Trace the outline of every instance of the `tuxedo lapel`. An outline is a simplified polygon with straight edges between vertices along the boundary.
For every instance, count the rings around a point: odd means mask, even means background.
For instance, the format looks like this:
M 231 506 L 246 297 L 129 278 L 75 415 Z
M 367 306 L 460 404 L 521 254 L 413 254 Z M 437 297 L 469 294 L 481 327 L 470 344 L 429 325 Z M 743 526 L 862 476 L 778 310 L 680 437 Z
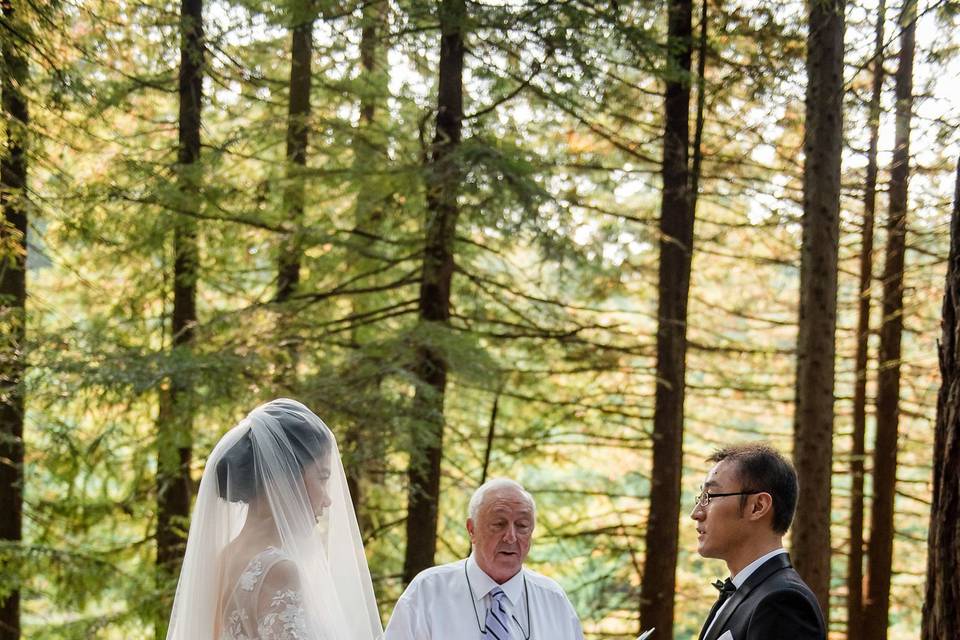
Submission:
M 781 553 L 768 560 L 753 572 L 745 582 L 727 602 L 727 606 L 723 610 L 710 629 L 710 633 L 705 636 L 701 636 L 701 640 L 716 640 L 722 633 L 727 623 L 736 610 L 748 597 L 754 588 L 762 583 L 773 574 L 784 569 L 792 566 L 786 553 Z
M 719 598 L 714 604 L 711 609 L 701 629 L 699 636 L 699 640 L 705 640 L 704 633 L 710 624 L 713 619 L 715 615 L 716 610 L 720 607 L 720 603 Z

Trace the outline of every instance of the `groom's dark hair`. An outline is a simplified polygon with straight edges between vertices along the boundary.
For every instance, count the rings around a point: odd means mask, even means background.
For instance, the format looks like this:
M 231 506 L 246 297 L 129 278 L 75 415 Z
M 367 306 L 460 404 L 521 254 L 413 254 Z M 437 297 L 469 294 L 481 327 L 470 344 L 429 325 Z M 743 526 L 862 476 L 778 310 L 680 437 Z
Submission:
M 773 499 L 773 512 L 772 529 L 779 534 L 785 534 L 790 527 L 796 508 L 798 493 L 798 483 L 797 474 L 792 464 L 775 449 L 767 444 L 758 442 L 735 445 L 718 450 L 707 460 L 716 463 L 726 460 L 736 463 L 738 477 L 742 484 L 741 491 L 759 491 L 769 493 Z M 741 510 L 745 506 L 748 496 L 741 496 Z

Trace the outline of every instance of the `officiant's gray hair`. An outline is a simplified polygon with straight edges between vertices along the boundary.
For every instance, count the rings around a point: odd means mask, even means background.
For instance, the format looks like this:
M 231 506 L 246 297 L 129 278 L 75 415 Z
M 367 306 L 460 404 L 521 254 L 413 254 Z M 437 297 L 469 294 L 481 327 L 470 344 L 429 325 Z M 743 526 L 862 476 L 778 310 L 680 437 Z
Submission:
M 487 481 L 475 490 L 469 502 L 468 511 L 468 516 L 471 520 L 475 520 L 482 505 L 488 493 L 502 489 L 513 489 L 519 492 L 524 500 L 528 502 L 533 512 L 534 516 L 536 515 L 536 505 L 532 495 L 519 483 L 509 478 L 494 478 Z

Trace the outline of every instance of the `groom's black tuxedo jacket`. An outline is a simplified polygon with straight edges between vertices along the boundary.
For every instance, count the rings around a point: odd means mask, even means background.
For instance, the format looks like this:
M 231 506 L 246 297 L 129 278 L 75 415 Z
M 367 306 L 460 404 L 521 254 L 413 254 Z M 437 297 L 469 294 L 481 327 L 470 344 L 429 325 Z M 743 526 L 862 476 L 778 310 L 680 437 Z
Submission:
M 740 588 L 732 595 L 707 635 L 703 635 L 714 614 L 713 609 L 700 635 L 700 640 L 716 640 L 728 630 L 732 633 L 734 640 L 827 640 L 825 624 L 821 609 L 813 593 L 792 567 L 786 553 L 771 558 L 754 571 Z

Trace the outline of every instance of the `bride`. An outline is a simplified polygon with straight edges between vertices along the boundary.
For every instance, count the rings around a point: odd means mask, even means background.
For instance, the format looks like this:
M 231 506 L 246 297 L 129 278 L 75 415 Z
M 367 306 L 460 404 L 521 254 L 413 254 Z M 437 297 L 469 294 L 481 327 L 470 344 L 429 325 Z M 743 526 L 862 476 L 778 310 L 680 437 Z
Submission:
M 191 523 L 186 550 L 166 640 L 377 640 L 383 633 L 360 537 L 335 439 L 324 423 L 304 405 L 291 399 L 277 399 L 256 408 L 220 440 L 206 463 Z

